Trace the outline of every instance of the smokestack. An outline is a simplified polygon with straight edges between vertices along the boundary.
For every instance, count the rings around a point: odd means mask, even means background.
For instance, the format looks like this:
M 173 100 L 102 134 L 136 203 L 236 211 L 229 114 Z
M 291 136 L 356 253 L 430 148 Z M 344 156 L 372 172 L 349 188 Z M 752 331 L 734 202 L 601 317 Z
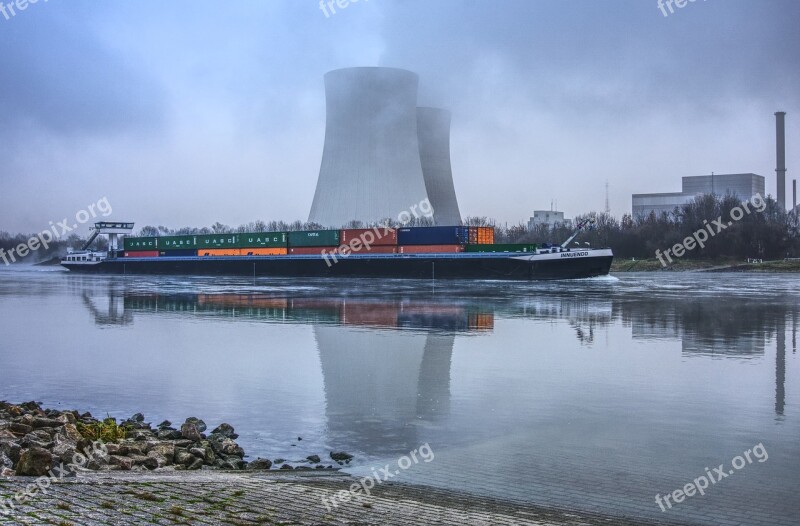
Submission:
M 797 179 L 793 180 L 793 206 L 792 210 L 795 210 L 797 207 Z
M 777 177 L 777 204 L 786 210 L 785 187 L 786 180 L 785 149 L 785 112 L 776 112 L 776 141 L 777 163 L 776 173 Z

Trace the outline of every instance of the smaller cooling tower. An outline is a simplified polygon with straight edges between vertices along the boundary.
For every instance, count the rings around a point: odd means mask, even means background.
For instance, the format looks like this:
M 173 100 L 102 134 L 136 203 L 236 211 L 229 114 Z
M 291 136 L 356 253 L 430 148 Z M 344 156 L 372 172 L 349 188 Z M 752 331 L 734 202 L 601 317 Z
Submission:
M 436 108 L 418 107 L 417 112 L 417 127 L 419 146 L 419 153 L 426 190 L 434 212 L 434 220 L 436 225 L 461 225 L 461 218 L 453 181 L 450 154 L 450 129 L 451 117 L 448 111 Z

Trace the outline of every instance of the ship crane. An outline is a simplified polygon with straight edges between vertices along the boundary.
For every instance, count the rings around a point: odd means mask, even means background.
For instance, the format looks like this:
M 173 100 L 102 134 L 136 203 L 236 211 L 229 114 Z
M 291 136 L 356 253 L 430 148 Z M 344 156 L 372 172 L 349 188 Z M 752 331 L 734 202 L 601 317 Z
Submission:
M 569 244 L 575 239 L 580 232 L 586 229 L 594 229 L 596 225 L 596 218 L 590 218 L 582 221 L 578 223 L 577 227 L 573 233 L 565 242 L 560 245 L 562 249 L 568 248 Z

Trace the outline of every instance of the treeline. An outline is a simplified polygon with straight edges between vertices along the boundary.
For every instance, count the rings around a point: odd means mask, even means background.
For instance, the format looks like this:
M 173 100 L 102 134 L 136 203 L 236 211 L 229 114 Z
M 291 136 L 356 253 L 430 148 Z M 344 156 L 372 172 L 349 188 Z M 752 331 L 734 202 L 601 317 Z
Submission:
M 641 218 L 633 218 L 627 213 L 620 220 L 606 213 L 590 213 L 575 217 L 575 223 L 591 218 L 596 219 L 594 228 L 581 232 L 572 246 L 611 247 L 618 258 L 653 259 L 657 250 L 663 252 L 703 229 L 710 233 L 704 247 L 687 251 L 684 257 L 702 259 L 729 258 L 781 259 L 785 257 L 800 257 L 800 227 L 797 214 L 785 212 L 772 198 L 748 200 L 746 208 L 735 196 L 717 196 L 708 194 L 700 196 L 675 210 L 673 214 L 654 214 Z M 323 229 L 322 225 L 307 222 L 263 221 L 259 220 L 233 228 L 218 222 L 208 227 L 171 229 L 164 226 L 145 226 L 137 232 L 137 236 L 198 235 L 253 232 L 291 231 Z M 463 224 L 471 226 L 495 226 L 495 243 L 542 243 L 561 244 L 573 233 L 572 227 L 540 225 L 530 231 L 524 223 L 501 227 L 488 217 L 467 217 Z M 86 240 L 73 233 L 67 238 L 53 241 L 47 249 L 41 248 L 25 258 L 26 262 L 43 260 L 66 254 L 67 248 L 80 249 Z M 6 252 L 28 241 L 33 235 L 13 235 L 0 231 L 0 245 Z M 357 221 L 350 222 L 343 228 L 364 228 L 387 224 L 394 227 L 400 226 L 396 220 L 387 219 L 378 223 L 367 224 Z M 430 218 L 418 217 L 402 226 L 430 226 L 432 222 Z M 106 239 L 98 239 L 92 248 L 103 250 L 106 246 Z
M 781 259 L 800 256 L 800 227 L 797 214 L 785 212 L 772 198 L 755 198 L 745 204 L 733 195 L 717 196 L 709 194 L 698 196 L 692 201 L 676 209 L 673 214 L 654 214 L 641 218 L 632 218 L 630 214 L 624 215 L 621 220 L 604 213 L 582 215 L 575 218 L 576 222 L 592 217 L 596 220 L 596 228 L 582 232 L 575 240 L 581 245 L 588 243 L 594 247 L 611 247 L 618 258 L 654 259 L 656 250 L 663 252 L 691 237 L 704 228 L 709 234 L 704 248 L 693 248 L 682 257 L 698 259 L 735 258 Z M 552 228 L 542 224 L 532 231 L 521 224 L 507 228 L 496 228 L 496 242 L 562 243 L 571 235 L 572 229 L 564 226 Z M 483 219 L 467 218 L 474 223 Z

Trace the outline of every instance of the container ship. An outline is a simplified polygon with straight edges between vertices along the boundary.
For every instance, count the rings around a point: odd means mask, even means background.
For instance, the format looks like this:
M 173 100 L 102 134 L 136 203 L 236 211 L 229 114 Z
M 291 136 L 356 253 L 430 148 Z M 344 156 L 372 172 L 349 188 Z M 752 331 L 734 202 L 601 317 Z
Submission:
M 608 275 L 613 257 L 611 248 L 583 248 L 572 242 L 578 233 L 589 225 L 588 221 L 580 224 L 571 237 L 560 245 L 495 243 L 494 227 L 444 226 L 325 230 L 278 232 L 226 233 L 147 237 L 130 236 L 134 223 L 96 223 L 92 235 L 83 250 L 69 253 L 62 259 L 61 265 L 74 272 L 120 274 L 235 275 L 259 277 L 365 277 L 432 279 L 528 280 L 585 278 Z M 108 251 L 100 252 L 87 250 L 98 235 L 108 235 Z

